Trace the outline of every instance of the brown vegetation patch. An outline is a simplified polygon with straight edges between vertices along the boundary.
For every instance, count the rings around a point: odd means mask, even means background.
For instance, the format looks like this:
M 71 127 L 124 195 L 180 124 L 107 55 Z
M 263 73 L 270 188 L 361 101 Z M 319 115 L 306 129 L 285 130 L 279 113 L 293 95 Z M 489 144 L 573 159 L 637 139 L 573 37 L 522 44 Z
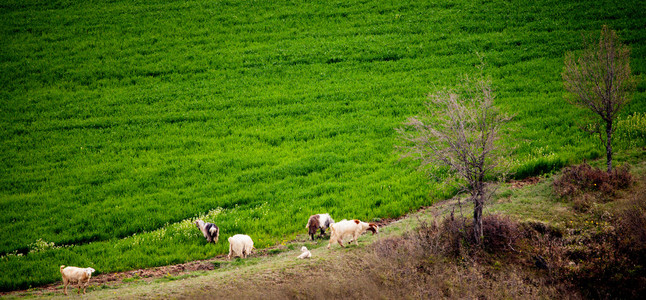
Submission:
M 543 259 L 549 275 L 553 280 L 566 281 L 579 288 L 585 297 L 596 298 L 609 298 L 632 299 L 638 298 L 646 292 L 646 178 L 641 178 L 639 183 L 627 193 L 626 197 L 616 200 L 615 209 L 608 206 L 595 206 L 587 211 L 582 221 L 568 224 L 566 232 L 561 236 L 557 234 L 535 234 L 529 241 L 536 256 Z
M 573 202 L 574 208 L 578 211 L 584 212 L 589 210 L 593 203 L 598 202 L 606 202 L 612 199 L 618 191 L 629 187 L 634 183 L 634 179 L 629 171 L 629 167 L 626 165 L 619 167 L 609 173 L 598 168 L 594 168 L 585 163 L 579 165 L 565 168 L 562 175 L 554 181 L 553 186 L 555 193 L 560 197 Z
M 541 181 L 539 177 L 529 177 L 521 180 L 510 180 L 511 188 L 521 188 L 529 185 L 533 185 Z

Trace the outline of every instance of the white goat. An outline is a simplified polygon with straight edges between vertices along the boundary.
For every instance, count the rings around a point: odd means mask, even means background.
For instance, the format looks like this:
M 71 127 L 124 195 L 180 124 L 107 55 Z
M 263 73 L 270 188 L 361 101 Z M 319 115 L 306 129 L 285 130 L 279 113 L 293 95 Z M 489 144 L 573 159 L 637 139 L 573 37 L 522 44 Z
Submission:
M 68 295 L 67 288 L 70 283 L 78 283 L 78 294 L 80 294 L 81 286 L 83 286 L 83 293 L 86 294 L 86 289 L 89 283 L 92 274 L 96 269 L 90 268 L 66 267 L 64 265 L 60 265 L 60 271 L 62 276 L 64 287 L 64 291 L 65 295 Z
M 348 243 L 352 243 L 353 240 L 357 246 L 358 244 L 358 237 L 364 232 L 368 230 L 373 232 L 373 234 L 378 233 L 378 226 L 373 223 L 367 223 L 356 219 L 354 220 L 343 220 L 330 226 L 330 230 L 331 232 L 330 236 L 330 240 L 327 247 L 329 249 L 332 243 L 337 242 L 343 247 L 345 247 L 342 242 L 344 237 L 348 235 L 352 235 L 352 239 Z
M 230 244 L 229 249 L 229 253 L 227 257 L 230 260 L 233 254 L 233 257 L 239 256 L 238 257 L 246 258 L 255 248 L 254 248 L 252 239 L 247 235 L 237 234 L 228 238 L 229 244 Z
M 331 215 L 327 214 L 319 214 L 313 215 L 309 217 L 308 222 L 305 229 L 309 229 L 309 233 L 311 240 L 314 240 L 314 235 L 319 228 L 320 230 L 320 236 L 324 235 L 326 229 L 330 227 L 330 225 L 334 224 L 334 220 L 329 216 Z
M 219 229 L 215 224 L 211 223 L 206 223 L 202 220 L 198 219 L 193 223 L 200 229 L 203 234 L 203 235 L 207 240 L 207 242 L 211 242 L 216 243 L 218 242 L 219 234 Z
M 301 249 L 302 253 L 296 258 L 300 259 L 311 258 L 311 252 L 306 248 L 308 247 L 303 246 Z

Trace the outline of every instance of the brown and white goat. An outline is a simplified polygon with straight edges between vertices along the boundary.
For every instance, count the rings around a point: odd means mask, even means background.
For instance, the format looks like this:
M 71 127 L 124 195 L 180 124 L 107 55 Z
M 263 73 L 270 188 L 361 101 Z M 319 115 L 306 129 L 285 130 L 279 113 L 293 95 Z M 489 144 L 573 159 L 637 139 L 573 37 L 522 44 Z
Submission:
M 357 246 L 358 244 L 358 237 L 366 231 L 370 231 L 374 234 L 378 233 L 378 226 L 373 223 L 367 223 L 356 219 L 354 220 L 344 220 L 334 224 L 330 226 L 331 233 L 329 242 L 327 248 L 329 249 L 332 243 L 338 242 L 342 247 L 346 247 L 343 244 L 343 238 L 351 234 L 352 238 L 348 243 L 352 243 L 353 240 Z
M 320 235 L 318 236 L 322 236 L 325 234 L 325 230 L 334 224 L 334 220 L 330 216 L 329 214 L 317 214 L 309 217 L 308 224 L 307 222 L 306 229 L 310 230 L 308 231 L 311 240 L 314 240 L 314 236 L 317 230 L 320 230 Z

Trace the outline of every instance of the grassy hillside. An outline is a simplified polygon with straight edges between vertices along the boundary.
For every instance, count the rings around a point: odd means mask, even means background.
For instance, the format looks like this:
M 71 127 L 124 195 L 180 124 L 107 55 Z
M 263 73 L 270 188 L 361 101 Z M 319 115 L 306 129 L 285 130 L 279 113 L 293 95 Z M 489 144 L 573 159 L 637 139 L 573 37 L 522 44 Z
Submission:
M 589 210 L 581 211 L 572 199 L 555 196 L 554 185 L 566 172 L 501 184 L 487 206 L 484 247 L 473 248 L 466 237 L 471 235 L 451 235 L 451 222 L 441 221 L 453 211 L 457 221 L 461 216 L 457 200 L 442 201 L 380 228 L 378 235 L 365 234 L 359 238 L 359 246 L 351 245 L 344 249 L 335 244 L 326 250 L 327 240 L 310 241 L 307 233 L 302 233 L 293 240 L 254 254 L 250 258 L 229 260 L 219 257 L 178 265 L 94 276 L 88 288 L 88 299 L 125 298 L 147 299 L 172 298 L 243 298 L 248 299 L 323 298 L 424 298 L 551 299 L 639 298 L 644 289 L 643 258 L 635 262 L 635 253 L 619 245 L 626 242 L 633 250 L 645 249 L 646 240 L 631 240 L 646 231 L 640 222 L 646 219 L 643 213 L 632 214 L 646 206 L 646 150 L 622 152 L 617 158 L 618 162 L 631 164 L 636 183 L 626 189 L 617 189 L 610 199 L 598 201 L 593 191 L 587 191 L 595 204 Z M 62 284 L 58 283 L 50 286 L 3 294 L 8 299 L 31 297 L 54 299 L 64 297 Z M 302 260 L 296 259 L 303 244 L 313 253 L 311 259 Z M 535 255 L 543 255 L 550 269 L 540 269 L 535 263 Z M 604 163 L 602 159 L 591 162 L 594 166 L 604 168 Z M 458 253 L 453 252 L 456 238 L 461 241 Z M 633 230 L 625 230 L 628 223 L 634 225 Z M 468 219 L 469 207 L 462 207 Z
M 442 183 L 430 182 L 407 163 L 397 163 L 395 127 L 409 116 L 422 111 L 426 93 L 454 85 L 462 74 L 473 73 L 480 53 L 484 58 L 498 95 L 497 103 L 505 110 L 516 115 L 510 127 L 515 151 L 512 157 L 519 177 L 548 171 L 568 163 L 599 156 L 602 151 L 577 126 L 582 113 L 564 103 L 560 74 L 565 51 L 580 49 L 581 32 L 596 34 L 603 24 L 609 24 L 632 48 L 632 69 L 639 77 L 646 69 L 646 6 L 643 1 L 603 2 L 539 1 L 529 5 L 522 1 L 473 3 L 469 1 L 328 1 L 296 3 L 287 1 L 3 1 L 0 5 L 0 271 L 0 291 L 57 281 L 59 264 L 91 266 L 103 273 L 210 257 L 227 250 L 226 237 L 238 233 L 250 234 L 258 247 L 273 245 L 302 231 L 308 214 L 328 212 L 336 219 L 394 217 L 452 194 Z M 222 229 L 221 242 L 215 246 L 206 243 L 189 221 L 198 216 L 217 223 Z M 646 85 L 643 80 L 626 114 L 646 111 Z

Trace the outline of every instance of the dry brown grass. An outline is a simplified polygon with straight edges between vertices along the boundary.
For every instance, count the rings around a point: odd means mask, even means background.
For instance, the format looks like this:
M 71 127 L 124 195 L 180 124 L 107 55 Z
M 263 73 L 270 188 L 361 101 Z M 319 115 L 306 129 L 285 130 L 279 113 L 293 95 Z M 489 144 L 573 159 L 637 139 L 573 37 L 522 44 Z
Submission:
M 595 201 L 583 213 L 574 202 L 572 207 L 579 212 L 580 221 L 570 223 L 565 230 L 541 230 L 540 224 L 531 224 L 535 231 L 527 231 L 527 248 L 536 260 L 536 264 L 542 264 L 547 271 L 547 278 L 554 282 L 568 282 L 579 290 L 585 298 L 606 298 L 637 299 L 646 292 L 646 178 L 641 177 L 633 187 L 625 191 L 612 191 L 617 195 L 612 202 L 602 203 Z M 586 188 L 576 197 L 588 196 L 597 200 L 599 191 L 591 181 L 585 184 Z M 589 168 L 581 168 L 579 174 L 599 173 Z M 588 176 L 583 179 L 597 178 Z
M 572 280 L 587 296 L 595 298 L 611 298 L 634 299 L 641 298 L 646 291 L 646 178 L 641 178 L 639 184 L 628 193 L 624 198 L 617 200 L 614 208 L 607 209 L 603 207 L 598 207 L 592 211 L 593 216 L 587 225 L 575 232 L 565 240 L 566 257 L 575 264 L 562 270 L 562 273 L 572 278 Z

